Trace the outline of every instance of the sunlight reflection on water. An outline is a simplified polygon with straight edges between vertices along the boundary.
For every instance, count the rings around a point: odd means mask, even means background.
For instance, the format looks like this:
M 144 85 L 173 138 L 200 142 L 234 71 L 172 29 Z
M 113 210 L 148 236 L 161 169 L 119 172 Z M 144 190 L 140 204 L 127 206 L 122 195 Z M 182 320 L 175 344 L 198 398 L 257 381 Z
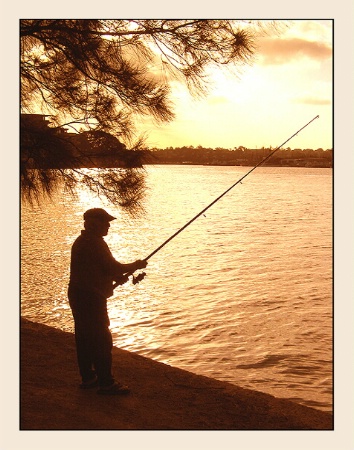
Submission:
M 332 173 L 330 169 L 268 168 L 260 168 L 149 260 L 146 277 L 139 285 L 126 284 L 118 289 L 108 302 L 114 345 L 175 366 L 240 385 L 297 401 L 324 410 L 331 410 L 332 397 Z M 22 314 L 31 319 L 72 332 L 73 324 L 66 296 L 69 269 L 70 247 L 82 228 L 82 214 L 87 208 L 103 205 L 83 192 L 75 202 L 61 197 L 41 209 L 22 206 L 22 275 Z M 117 208 L 106 207 L 117 219 L 112 225 L 106 240 L 116 258 L 123 263 L 145 257 L 244 174 L 248 168 L 239 167 L 162 166 L 148 168 L 148 182 L 151 187 L 146 205 L 147 215 L 134 221 L 126 219 Z

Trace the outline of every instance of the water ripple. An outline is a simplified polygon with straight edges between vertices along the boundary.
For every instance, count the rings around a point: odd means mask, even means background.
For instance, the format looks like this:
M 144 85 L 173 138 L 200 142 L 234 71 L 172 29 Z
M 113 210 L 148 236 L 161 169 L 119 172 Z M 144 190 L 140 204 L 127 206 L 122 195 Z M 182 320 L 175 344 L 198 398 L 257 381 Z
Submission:
M 117 290 L 108 303 L 114 345 L 181 368 L 282 397 L 325 410 L 332 410 L 332 203 L 331 171 L 327 169 L 258 168 L 241 188 L 232 192 L 168 244 L 149 261 L 146 278 L 138 285 L 127 284 Z M 119 261 L 128 262 L 147 255 L 234 182 L 245 170 L 241 167 L 200 167 L 164 166 L 148 169 L 149 195 L 146 206 L 147 216 L 129 222 L 117 208 L 103 204 L 86 193 L 73 202 L 62 196 L 44 208 L 22 206 L 21 241 L 21 313 L 28 318 L 69 331 L 74 329 L 66 294 L 69 271 L 70 246 L 82 228 L 82 212 L 91 207 L 105 207 L 116 217 L 106 241 Z

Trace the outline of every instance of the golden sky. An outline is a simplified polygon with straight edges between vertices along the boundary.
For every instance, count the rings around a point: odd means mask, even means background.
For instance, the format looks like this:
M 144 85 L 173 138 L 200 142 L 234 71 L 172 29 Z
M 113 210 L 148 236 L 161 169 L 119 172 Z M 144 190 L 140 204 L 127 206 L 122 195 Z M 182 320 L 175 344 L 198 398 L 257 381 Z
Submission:
M 141 122 L 139 130 L 148 132 L 148 143 L 150 147 L 164 148 L 170 146 L 174 147 L 186 145 L 231 148 L 242 146 L 250 148 L 277 147 L 315 116 L 320 115 L 317 120 L 286 144 L 289 148 L 332 148 L 332 36 L 333 21 L 329 20 L 293 20 L 288 22 L 288 27 L 279 34 L 273 33 L 258 39 L 257 44 L 258 48 L 252 65 L 243 67 L 238 76 L 217 70 L 211 73 L 212 88 L 204 99 L 196 99 L 192 97 L 185 86 L 177 82 L 172 82 L 172 99 L 175 105 L 176 118 L 171 124 L 157 125 L 148 119 Z

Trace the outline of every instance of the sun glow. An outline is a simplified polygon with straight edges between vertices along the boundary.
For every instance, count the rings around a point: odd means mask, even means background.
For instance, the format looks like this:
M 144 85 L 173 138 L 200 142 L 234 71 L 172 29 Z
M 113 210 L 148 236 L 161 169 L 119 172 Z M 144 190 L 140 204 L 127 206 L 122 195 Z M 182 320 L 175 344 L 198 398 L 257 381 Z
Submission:
M 286 137 L 313 117 L 319 115 L 320 119 L 310 130 L 306 130 L 288 145 L 292 148 L 332 149 L 332 22 L 327 20 L 309 21 L 294 20 L 281 35 L 268 36 L 260 40 L 254 65 L 244 66 L 239 74 L 231 76 L 230 71 L 210 70 L 210 91 L 204 99 L 193 99 L 185 86 L 177 82 L 172 83 L 172 96 L 175 106 L 176 119 L 170 124 L 157 126 L 149 119 L 142 119 L 139 123 L 139 131 L 148 131 L 150 147 L 196 146 L 233 148 L 242 145 L 249 148 L 279 145 Z

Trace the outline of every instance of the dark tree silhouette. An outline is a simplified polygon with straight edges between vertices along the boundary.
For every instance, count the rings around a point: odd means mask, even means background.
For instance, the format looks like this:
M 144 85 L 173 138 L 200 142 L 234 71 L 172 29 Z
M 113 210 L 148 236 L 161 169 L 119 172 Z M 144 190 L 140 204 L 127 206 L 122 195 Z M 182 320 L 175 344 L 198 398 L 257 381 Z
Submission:
M 29 125 L 28 121 L 21 126 L 21 186 L 24 199 L 33 202 L 50 195 L 61 186 L 73 192 L 78 183 L 84 183 L 88 188 L 133 212 L 139 210 L 144 191 L 144 139 L 139 138 L 134 142 L 139 116 L 151 116 L 158 122 L 167 122 L 173 120 L 173 104 L 169 95 L 169 82 L 173 76 L 186 82 L 192 95 L 203 95 L 207 89 L 206 68 L 214 65 L 221 67 L 250 63 L 255 49 L 255 37 L 257 32 L 263 31 L 263 24 L 252 21 L 219 20 L 92 20 L 25 19 L 20 21 L 21 51 L 21 113 L 39 112 L 50 116 L 51 127 Z M 102 158 L 96 161 L 97 170 L 88 172 L 82 169 L 83 161 L 87 161 L 87 154 L 70 133 L 63 132 L 63 126 L 72 131 L 80 129 L 92 133 L 85 138 L 99 137 L 98 133 L 105 133 L 105 143 L 111 145 L 107 153 L 121 162 L 121 167 L 114 170 L 102 171 Z M 116 146 L 112 144 L 112 138 L 116 139 Z

